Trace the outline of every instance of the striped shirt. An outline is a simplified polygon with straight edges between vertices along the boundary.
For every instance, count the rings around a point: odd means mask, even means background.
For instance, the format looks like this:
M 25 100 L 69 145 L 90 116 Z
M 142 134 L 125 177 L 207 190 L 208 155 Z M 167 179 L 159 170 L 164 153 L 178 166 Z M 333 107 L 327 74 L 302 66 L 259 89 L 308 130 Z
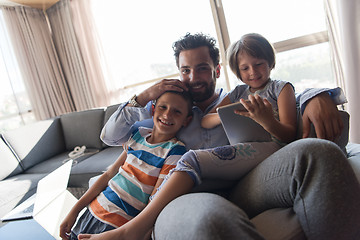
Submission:
M 159 178 L 163 179 L 176 165 L 181 156 L 187 151 L 183 143 L 174 138 L 168 141 L 156 144 L 150 144 L 145 140 L 152 134 L 152 129 L 140 127 L 133 132 L 131 137 L 124 145 L 124 149 L 127 153 L 127 158 L 124 164 L 120 167 L 119 172 L 108 182 L 108 187 L 91 202 L 89 209 L 93 216 L 103 222 L 118 228 L 137 215 L 147 204 L 157 182 Z

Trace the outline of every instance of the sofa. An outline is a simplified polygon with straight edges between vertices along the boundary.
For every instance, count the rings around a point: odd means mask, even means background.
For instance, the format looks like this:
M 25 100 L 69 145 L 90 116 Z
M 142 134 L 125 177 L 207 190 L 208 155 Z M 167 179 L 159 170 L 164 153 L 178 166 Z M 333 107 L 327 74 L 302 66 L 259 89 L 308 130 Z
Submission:
M 105 108 L 100 108 L 65 114 L 55 118 L 38 122 L 24 126 L 14 130 L 7 131 L 1 134 L 0 145 L 0 161 L 1 165 L 0 174 L 0 217 L 2 217 L 11 210 L 36 192 L 37 185 L 38 181 L 70 159 L 74 159 L 74 161 L 69 179 L 68 188 L 83 192 L 88 188 L 89 179 L 102 173 L 116 160 L 122 151 L 122 147 L 111 147 L 107 146 L 101 141 L 99 136 L 104 124 L 115 110 L 119 106 L 116 105 Z M 81 154 L 69 154 L 77 147 L 81 147 L 86 146 L 85 151 Z
M 0 218 L 8 212 L 36 192 L 37 182 L 46 175 L 58 167 L 65 161 L 70 160 L 69 155 L 76 147 L 87 146 L 84 153 L 74 158 L 75 162 L 72 168 L 68 185 L 69 189 L 87 189 L 90 181 L 92 182 L 115 161 L 122 151 L 122 147 L 108 147 L 99 138 L 102 127 L 119 105 L 114 105 L 109 107 L 65 114 L 49 120 L 41 121 L 10 131 L 1 134 L 0 149 L 0 160 L 1 164 L 0 175 Z M 268 240 L 291 239 L 306 239 L 295 215 L 291 208 L 285 209 L 269 209 L 250 220 Z M 360 144 L 348 143 L 348 115 L 343 113 L 346 129 L 337 143 L 346 153 L 360 183 Z M 196 187 L 192 192 L 212 192 L 226 196 L 228 191 L 237 182 L 229 181 L 220 181 L 216 179 L 204 179 L 202 184 Z

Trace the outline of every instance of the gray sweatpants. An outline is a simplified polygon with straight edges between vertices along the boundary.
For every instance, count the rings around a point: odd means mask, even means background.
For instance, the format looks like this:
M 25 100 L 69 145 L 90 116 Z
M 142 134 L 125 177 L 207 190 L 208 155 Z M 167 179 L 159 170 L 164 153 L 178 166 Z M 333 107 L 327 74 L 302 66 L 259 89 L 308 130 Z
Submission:
M 154 233 L 155 240 L 168 239 L 211 239 L 263 239 L 249 220 L 246 213 L 250 218 L 268 209 L 292 207 L 297 216 L 307 238 L 312 239 L 360 239 L 360 186 L 352 169 L 342 151 L 334 144 L 328 141 L 316 139 L 302 139 L 294 142 L 282 148 L 267 158 L 242 178 L 234 189 L 230 198 L 231 202 L 215 194 L 203 193 L 189 194 L 176 199 L 167 206 L 160 214 L 155 224 Z

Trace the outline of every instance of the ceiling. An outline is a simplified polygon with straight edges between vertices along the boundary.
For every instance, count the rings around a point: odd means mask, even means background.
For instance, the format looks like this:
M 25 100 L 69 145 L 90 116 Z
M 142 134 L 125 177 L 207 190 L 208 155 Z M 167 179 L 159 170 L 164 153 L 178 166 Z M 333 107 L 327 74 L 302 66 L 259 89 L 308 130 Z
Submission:
M 59 1 L 60 0 L 0 0 L 0 3 L 8 4 L 15 3 L 32 7 L 40 9 L 44 9 L 45 10 L 53 5 Z

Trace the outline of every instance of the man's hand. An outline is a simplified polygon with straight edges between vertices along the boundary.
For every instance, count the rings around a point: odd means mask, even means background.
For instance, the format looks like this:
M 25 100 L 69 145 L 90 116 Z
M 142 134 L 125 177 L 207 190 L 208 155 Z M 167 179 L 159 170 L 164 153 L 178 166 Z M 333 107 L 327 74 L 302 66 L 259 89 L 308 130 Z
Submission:
M 334 103 L 330 97 L 327 93 L 321 93 L 308 101 L 302 117 L 303 125 L 303 138 L 307 138 L 310 133 L 310 124 L 313 123 L 317 137 L 323 139 L 325 139 L 333 141 L 336 137 L 340 136 L 341 132 L 343 128 L 343 123 L 340 117 L 339 111 Z
M 149 101 L 154 100 L 156 99 L 166 91 L 177 91 L 181 92 L 185 90 L 186 92 L 188 89 L 184 83 L 179 80 L 175 79 L 163 79 L 145 90 L 138 95 L 136 100 L 141 106 L 145 106 Z

